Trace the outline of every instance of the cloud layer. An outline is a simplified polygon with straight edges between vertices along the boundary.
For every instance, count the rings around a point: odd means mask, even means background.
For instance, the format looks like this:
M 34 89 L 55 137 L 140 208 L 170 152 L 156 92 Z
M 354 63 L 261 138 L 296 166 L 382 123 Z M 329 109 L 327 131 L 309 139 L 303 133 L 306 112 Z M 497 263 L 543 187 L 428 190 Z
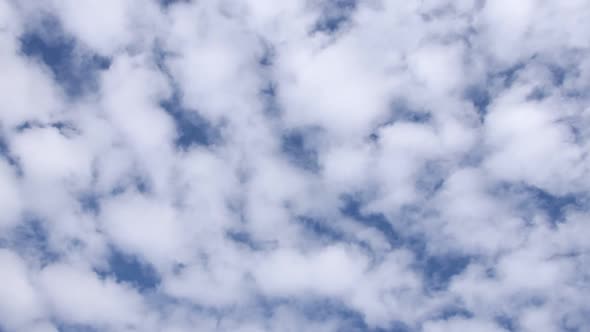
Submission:
M 210 1 L 68 0 L 28 1 L 0 0 L 0 292 L 0 331 L 169 331 L 367 331 L 580 332 L 590 330 L 590 39 L 590 5 L 586 0 L 461 1 L 295 0 Z

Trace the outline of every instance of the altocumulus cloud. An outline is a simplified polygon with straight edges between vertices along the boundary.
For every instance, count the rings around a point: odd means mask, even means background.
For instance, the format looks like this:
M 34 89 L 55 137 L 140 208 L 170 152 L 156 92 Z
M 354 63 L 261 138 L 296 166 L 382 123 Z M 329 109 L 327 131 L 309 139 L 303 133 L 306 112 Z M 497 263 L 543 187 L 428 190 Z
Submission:
M 288 0 L 284 1 L 0 0 L 0 332 L 156 331 L 489 332 L 590 332 L 590 5 L 589 1 L 503 0 Z

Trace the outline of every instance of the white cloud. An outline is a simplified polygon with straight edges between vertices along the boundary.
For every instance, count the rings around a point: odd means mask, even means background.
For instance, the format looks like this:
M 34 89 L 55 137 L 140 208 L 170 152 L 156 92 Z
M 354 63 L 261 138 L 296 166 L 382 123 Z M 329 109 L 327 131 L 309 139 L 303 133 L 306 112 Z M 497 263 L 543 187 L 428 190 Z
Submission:
M 60 320 L 71 323 L 86 324 L 96 324 L 100 326 L 134 326 L 138 327 L 150 321 L 150 317 L 145 316 L 142 299 L 137 293 L 128 286 L 121 284 L 109 279 L 101 279 L 91 271 L 78 267 L 60 263 L 43 268 L 40 274 L 40 284 L 54 313 Z
M 100 220 L 104 230 L 115 243 L 119 247 L 132 254 L 143 256 L 149 261 L 159 264 L 169 262 L 170 258 L 177 257 L 184 247 L 187 240 L 178 216 L 173 207 L 166 203 L 144 196 L 139 193 L 130 192 L 105 200 L 101 206 Z
M 42 67 L 36 60 L 20 57 L 18 41 L 15 36 L 4 32 L 0 36 L 0 59 L 4 73 L 0 78 L 0 89 L 11 92 L 4 95 L 0 104 L 2 108 L 2 124 L 7 130 L 27 121 L 35 121 L 46 122 L 53 118 L 62 108 L 59 91 L 53 83 L 47 69 Z
M 3 212 L 0 218 L 0 228 L 6 228 L 18 223 L 22 213 L 23 199 L 22 194 L 20 191 L 19 184 L 14 171 L 7 163 L 0 159 L 0 208 Z
M 42 318 L 46 315 L 45 309 L 39 294 L 32 283 L 26 264 L 17 255 L 10 251 L 5 249 L 0 249 L 0 268 L 2 271 L 2 282 L 0 286 L 0 317 L 5 327 L 14 330 L 19 330 L 24 327 L 32 325 L 33 322 Z
M 90 1 L 84 5 L 70 0 L 40 2 L 0 0 L 0 272 L 0 328 L 9 331 L 56 331 L 58 326 L 79 326 L 108 331 L 325 331 L 386 329 L 400 323 L 412 331 L 505 331 L 508 323 L 524 331 L 585 330 L 588 325 L 588 226 L 589 83 L 588 2 L 580 0 L 564 2 L 536 1 L 268 1 Z M 87 85 L 72 78 L 93 80 L 77 97 L 67 94 L 63 86 Z M 71 54 L 58 49 L 67 44 L 73 47 Z
M 12 138 L 11 148 L 21 164 L 22 165 L 25 176 L 33 181 L 42 183 L 44 182 L 63 183 L 69 180 L 73 182 L 85 182 L 90 181 L 91 174 L 91 160 L 85 151 L 85 147 L 77 139 L 70 139 L 62 134 L 57 128 L 50 127 L 48 128 L 41 128 L 27 129 Z
M 262 290 L 270 294 L 279 294 L 289 296 L 310 292 L 319 295 L 341 295 L 350 292 L 359 281 L 367 264 L 362 256 L 357 256 L 341 247 L 329 247 L 319 251 L 303 254 L 287 249 L 274 252 L 269 257 L 260 267 L 256 268 L 255 276 Z
M 425 332 L 432 332 L 447 331 L 452 332 L 456 331 L 491 332 L 501 332 L 506 330 L 501 328 L 490 322 L 474 320 L 470 319 L 452 319 L 450 320 L 429 322 L 425 324 L 424 329 Z
M 563 194 L 570 190 L 576 191 L 579 186 L 575 184 L 586 174 L 585 158 L 582 151 L 574 141 L 574 135 L 567 123 L 560 120 L 560 114 L 567 105 L 551 101 L 539 102 L 522 100 L 525 88 L 515 88 L 503 96 L 499 96 L 496 101 L 490 108 L 490 113 L 486 123 L 486 137 L 492 151 L 487 162 L 487 166 L 491 172 L 500 178 L 515 182 L 522 181 L 557 194 Z M 562 172 L 566 167 L 569 172 Z

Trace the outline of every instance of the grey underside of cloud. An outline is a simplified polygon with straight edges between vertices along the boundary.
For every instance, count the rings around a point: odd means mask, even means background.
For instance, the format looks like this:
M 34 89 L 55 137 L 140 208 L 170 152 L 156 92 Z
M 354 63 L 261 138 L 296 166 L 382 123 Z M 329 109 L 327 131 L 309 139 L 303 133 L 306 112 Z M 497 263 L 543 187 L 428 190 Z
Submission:
M 582 332 L 590 330 L 590 103 L 590 5 L 589 1 L 501 0 L 416 1 L 343 0 L 159 1 L 135 0 L 0 0 L 0 331 L 365 331 Z

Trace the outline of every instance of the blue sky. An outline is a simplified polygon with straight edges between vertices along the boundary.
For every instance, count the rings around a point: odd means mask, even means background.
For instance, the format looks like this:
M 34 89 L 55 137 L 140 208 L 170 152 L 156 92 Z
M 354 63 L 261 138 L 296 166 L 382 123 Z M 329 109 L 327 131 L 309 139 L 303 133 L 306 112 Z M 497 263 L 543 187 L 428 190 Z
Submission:
M 590 5 L 585 1 L 551 2 L 539 0 L 453 1 L 293 0 L 212 1 L 68 0 L 32 1 L 0 0 L 0 251 L 0 332 L 164 331 L 471 332 L 582 332 L 590 330 L 590 195 L 590 94 L 590 40 Z

